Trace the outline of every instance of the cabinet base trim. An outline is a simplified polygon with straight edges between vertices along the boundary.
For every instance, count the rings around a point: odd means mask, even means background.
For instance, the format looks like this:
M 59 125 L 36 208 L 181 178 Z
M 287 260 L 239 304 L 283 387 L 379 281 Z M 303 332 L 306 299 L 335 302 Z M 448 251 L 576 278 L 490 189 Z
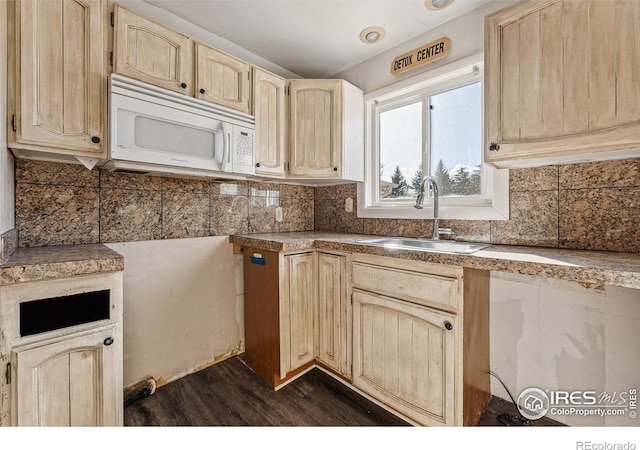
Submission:
M 277 376 L 274 377 L 274 389 L 276 391 L 302 376 L 306 373 L 313 369 L 315 365 L 313 361 L 311 361 L 303 366 L 291 372 L 284 378 L 280 378 Z

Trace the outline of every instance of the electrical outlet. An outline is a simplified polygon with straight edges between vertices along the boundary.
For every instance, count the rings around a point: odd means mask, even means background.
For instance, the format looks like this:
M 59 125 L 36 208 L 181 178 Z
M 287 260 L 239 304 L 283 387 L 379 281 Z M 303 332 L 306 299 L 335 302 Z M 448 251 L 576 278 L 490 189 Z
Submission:
M 281 207 L 277 207 L 275 211 L 276 211 L 276 221 L 278 222 L 282 222 L 283 220 L 283 211 Z
M 353 199 L 349 197 L 345 201 L 345 212 L 349 213 L 353 212 Z

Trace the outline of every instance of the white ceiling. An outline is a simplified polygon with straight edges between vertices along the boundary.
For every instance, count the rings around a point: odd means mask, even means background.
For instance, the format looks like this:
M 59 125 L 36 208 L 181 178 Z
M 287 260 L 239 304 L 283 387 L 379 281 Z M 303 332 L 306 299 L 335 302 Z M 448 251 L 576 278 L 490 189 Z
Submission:
M 425 9 L 423 0 L 188 0 L 144 0 L 227 40 L 305 78 L 323 78 L 331 76 L 421 34 L 462 14 L 489 2 L 491 0 L 456 0 L 448 8 L 438 11 Z M 370 26 L 382 26 L 386 31 L 385 39 L 375 44 L 364 44 L 359 40 L 360 31 Z

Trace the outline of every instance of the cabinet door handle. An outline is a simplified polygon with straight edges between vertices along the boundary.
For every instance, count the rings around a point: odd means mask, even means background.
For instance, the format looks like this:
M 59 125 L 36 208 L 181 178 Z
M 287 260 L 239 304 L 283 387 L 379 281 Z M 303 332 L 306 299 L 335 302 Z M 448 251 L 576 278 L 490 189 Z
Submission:
M 449 322 L 448 321 L 444 323 L 444 325 L 447 330 L 451 330 L 453 329 L 453 325 Z
M 205 89 L 201 88 L 202 89 L 199 89 L 200 94 L 205 94 Z
M 498 151 L 500 149 L 500 145 L 495 143 L 491 143 L 489 147 L 489 150 L 492 151 Z
M 338 167 L 334 167 L 333 170 L 333 171 L 337 172 L 338 171 Z
M 105 346 L 109 346 L 113 344 L 114 340 L 114 338 L 112 337 L 106 337 L 103 342 Z
M 257 168 L 261 167 L 261 165 L 258 161 L 258 163 L 256 163 L 256 167 L 259 167 Z
M 97 136 L 93 136 L 91 139 L 92 142 L 96 144 L 99 143 L 100 143 L 100 138 Z
M 187 84 L 183 82 L 180 86 L 184 89 L 188 88 L 187 87 Z

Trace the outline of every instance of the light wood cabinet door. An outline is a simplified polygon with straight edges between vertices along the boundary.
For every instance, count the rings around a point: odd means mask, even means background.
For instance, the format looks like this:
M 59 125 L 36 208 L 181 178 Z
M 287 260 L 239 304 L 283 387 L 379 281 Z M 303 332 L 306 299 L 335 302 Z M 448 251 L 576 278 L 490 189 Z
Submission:
M 640 16 L 640 3 L 633 1 L 616 0 L 604 2 L 598 0 L 580 1 L 551 0 L 542 2 L 521 2 L 486 17 L 485 32 L 487 144 L 486 157 L 489 162 L 556 157 L 562 157 L 571 162 L 571 155 L 600 153 L 600 159 L 607 159 L 606 152 L 640 147 Z
M 250 64 L 221 51 L 198 42 L 196 42 L 196 97 L 208 101 L 249 113 Z
M 51 1 L 17 1 L 11 4 L 9 22 L 14 25 L 11 31 L 11 49 L 9 53 L 9 82 L 15 89 L 9 88 L 9 110 L 14 116 L 9 127 L 9 146 L 18 149 L 45 151 L 80 156 L 105 157 L 107 68 L 107 3 L 96 0 L 81 1 L 77 0 Z
M 288 147 L 286 97 L 285 93 L 286 79 L 256 67 L 252 67 L 253 93 L 253 111 L 255 118 L 256 138 L 256 175 L 284 178 L 285 174 L 285 168 L 286 152 Z
M 314 316 L 316 267 L 315 262 L 315 252 L 284 256 L 284 266 L 283 277 L 284 285 L 280 315 L 281 331 L 280 335 L 281 343 L 281 377 L 284 378 L 289 373 L 314 360 Z
M 290 164 L 289 171 L 291 176 L 297 176 L 305 178 L 340 178 L 342 173 L 342 80 L 290 80 Z
M 194 58 L 192 40 L 187 36 L 136 14 L 119 6 L 115 7 L 115 19 L 114 72 L 127 76 L 161 87 L 189 95 L 194 94 L 193 77 Z
M 353 381 L 354 385 L 419 423 L 425 425 L 454 425 L 456 400 L 455 352 L 457 319 L 455 315 L 397 300 L 385 296 L 353 290 Z
M 19 426 L 121 426 L 123 421 L 122 408 L 122 350 L 117 325 L 112 325 L 86 333 L 81 333 L 31 346 L 15 348 L 12 353 L 12 365 L 15 372 L 13 424 Z M 109 339 L 114 341 L 109 344 Z
M 346 286 L 346 264 L 344 256 L 318 252 L 318 278 L 317 282 L 318 290 L 318 301 L 317 320 L 318 324 L 317 355 L 320 362 L 339 373 L 347 376 L 347 309 Z

